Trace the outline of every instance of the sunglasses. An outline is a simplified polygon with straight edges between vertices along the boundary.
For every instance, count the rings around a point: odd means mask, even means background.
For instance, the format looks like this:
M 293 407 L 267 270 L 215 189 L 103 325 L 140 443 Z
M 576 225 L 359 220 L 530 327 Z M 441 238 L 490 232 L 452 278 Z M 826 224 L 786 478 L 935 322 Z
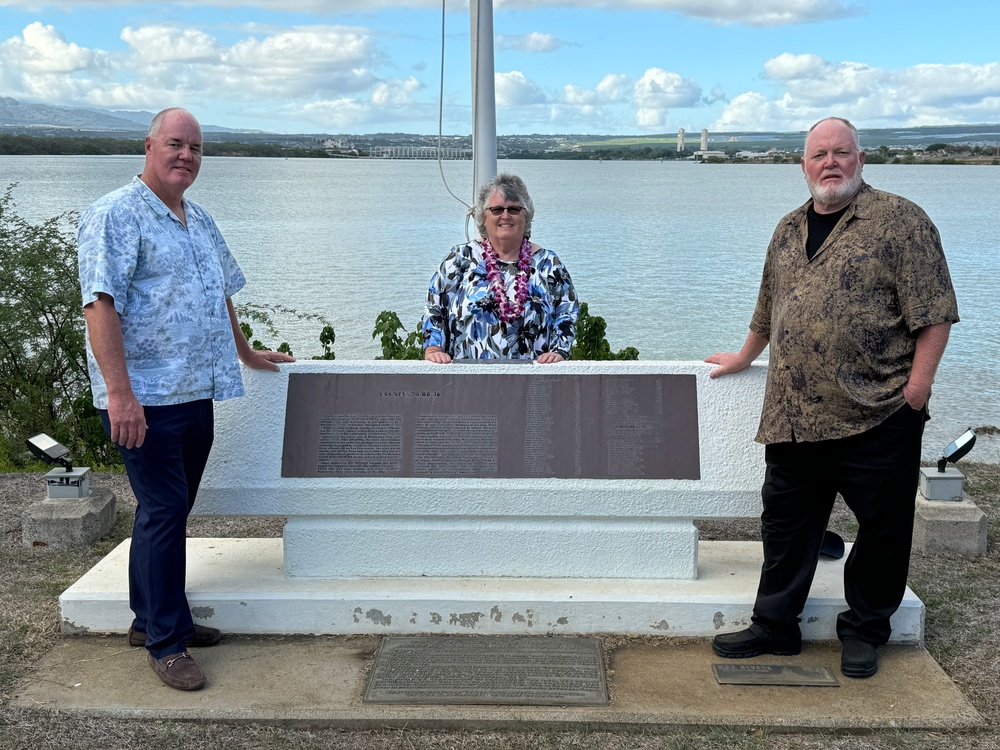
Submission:
M 507 206 L 505 207 L 501 206 L 499 207 L 488 207 L 485 209 L 495 216 L 501 216 L 506 210 L 510 215 L 515 216 L 519 214 L 524 210 L 524 206 Z

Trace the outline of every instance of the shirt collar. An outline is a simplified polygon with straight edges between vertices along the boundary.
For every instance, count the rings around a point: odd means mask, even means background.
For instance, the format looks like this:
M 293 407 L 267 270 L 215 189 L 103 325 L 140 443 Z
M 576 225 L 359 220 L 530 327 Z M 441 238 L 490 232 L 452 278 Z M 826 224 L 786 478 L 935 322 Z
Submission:
M 142 181 L 140 175 L 136 175 L 133 179 L 133 187 L 138 190 L 143 198 L 154 212 L 163 217 L 174 217 L 173 213 L 146 183 Z M 188 202 L 185 196 L 182 201 L 186 213 L 187 212 Z

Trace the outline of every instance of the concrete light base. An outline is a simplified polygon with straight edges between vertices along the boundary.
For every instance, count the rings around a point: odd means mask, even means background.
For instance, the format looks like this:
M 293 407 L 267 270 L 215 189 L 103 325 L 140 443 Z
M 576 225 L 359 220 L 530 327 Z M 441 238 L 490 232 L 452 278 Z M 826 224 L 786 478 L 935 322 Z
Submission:
M 966 493 L 960 501 L 931 501 L 918 493 L 916 500 L 916 509 L 913 540 L 916 547 L 923 550 L 945 550 L 973 556 L 985 553 L 987 549 L 987 518 Z
M 82 499 L 47 499 L 31 504 L 22 516 L 22 543 L 26 546 L 42 546 L 63 547 L 92 544 L 107 534 L 116 521 L 116 498 L 110 490 L 100 489 L 91 492 Z
M 322 579 L 285 577 L 281 539 L 188 539 L 188 597 L 196 621 L 233 633 L 387 634 L 481 633 L 486 634 L 584 634 L 613 633 L 664 636 L 705 637 L 745 627 L 749 621 L 763 557 L 759 542 L 700 542 L 698 580 L 660 580 L 533 578 L 384 578 Z M 133 619 L 128 607 L 127 564 L 130 540 L 125 541 L 60 596 L 63 632 L 123 632 Z M 836 615 L 844 609 L 842 561 L 821 560 L 802 619 L 803 638 L 813 641 L 836 639 Z M 910 589 L 892 620 L 892 642 L 922 644 L 924 635 L 924 606 Z
M 920 472 L 918 489 L 921 496 L 932 501 L 961 501 L 963 497 L 964 485 L 964 474 L 955 467 L 947 466 L 944 472 L 940 472 L 934 467 L 921 467 Z

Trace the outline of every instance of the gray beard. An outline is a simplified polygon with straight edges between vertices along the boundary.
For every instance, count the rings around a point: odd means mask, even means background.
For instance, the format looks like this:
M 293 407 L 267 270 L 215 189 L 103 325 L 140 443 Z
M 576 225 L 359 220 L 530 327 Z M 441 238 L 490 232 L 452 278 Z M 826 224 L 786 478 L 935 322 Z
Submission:
M 807 180 L 807 186 L 814 200 L 825 205 L 837 204 L 853 196 L 861 187 L 863 181 L 861 170 L 857 169 L 854 175 L 838 186 L 823 187 Z

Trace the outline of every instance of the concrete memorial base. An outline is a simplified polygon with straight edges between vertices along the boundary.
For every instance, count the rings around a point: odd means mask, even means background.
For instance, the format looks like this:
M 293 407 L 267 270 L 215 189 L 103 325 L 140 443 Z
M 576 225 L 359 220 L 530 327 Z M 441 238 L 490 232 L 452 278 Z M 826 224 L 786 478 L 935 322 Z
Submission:
M 300 517 L 288 519 L 284 531 L 284 572 L 291 577 L 332 578 L 378 577 L 386 575 L 387 559 L 391 558 L 392 577 L 520 577 L 646 579 L 692 579 L 697 577 L 698 533 L 691 520 L 636 519 L 604 520 L 599 524 L 587 519 L 535 519 L 479 518 L 413 519 Z
M 762 559 L 759 542 L 700 542 L 697 580 L 637 580 L 602 578 L 527 578 L 367 577 L 332 579 L 290 578 L 284 574 L 282 539 L 192 539 L 188 540 L 188 596 L 196 622 L 217 627 L 228 633 L 385 634 L 475 633 L 488 634 L 585 634 L 616 633 L 657 636 L 708 637 L 748 625 Z M 124 632 L 131 621 L 127 589 L 127 562 L 130 540 L 125 541 L 60 596 L 63 633 Z M 803 638 L 812 641 L 835 640 L 836 614 L 843 609 L 843 561 L 821 560 L 802 620 Z M 908 588 L 901 608 L 892 619 L 892 643 L 923 643 L 924 605 Z

